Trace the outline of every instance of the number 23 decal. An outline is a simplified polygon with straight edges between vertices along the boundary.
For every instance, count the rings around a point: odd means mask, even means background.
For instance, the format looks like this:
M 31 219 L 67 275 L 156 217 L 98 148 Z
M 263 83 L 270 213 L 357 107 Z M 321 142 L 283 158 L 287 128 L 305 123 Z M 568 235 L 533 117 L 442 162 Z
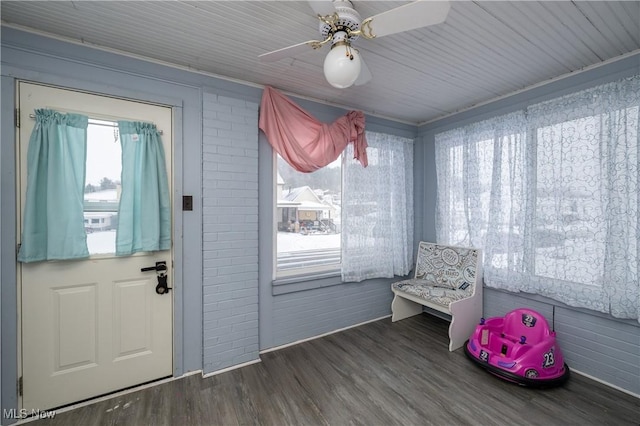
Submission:
M 555 365 L 555 360 L 554 355 L 553 348 L 552 348 L 542 356 L 544 357 L 542 368 L 547 368 L 551 367 Z

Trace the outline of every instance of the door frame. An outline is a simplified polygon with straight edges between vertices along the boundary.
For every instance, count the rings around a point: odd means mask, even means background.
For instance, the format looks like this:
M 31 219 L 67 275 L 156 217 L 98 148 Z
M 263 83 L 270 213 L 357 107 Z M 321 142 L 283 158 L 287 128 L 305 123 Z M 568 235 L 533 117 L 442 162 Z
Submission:
M 183 332 L 181 318 L 183 314 L 182 303 L 183 298 L 182 273 L 182 238 L 176 238 L 182 234 L 182 213 L 181 209 L 182 187 L 182 120 L 182 101 L 178 99 L 161 97 L 157 101 L 135 92 L 136 97 L 110 93 L 103 91 L 96 85 L 89 90 L 75 87 L 72 83 L 62 84 L 45 82 L 23 78 L 10 78 L 2 76 L 2 94 L 9 91 L 5 84 L 5 80 L 11 80 L 10 88 L 12 92 L 11 98 L 13 102 L 11 116 L 18 107 L 20 94 L 18 88 L 21 82 L 95 95 L 171 108 L 172 123 L 171 168 L 170 188 L 172 197 L 171 211 L 172 225 L 172 294 L 172 378 L 182 376 L 184 371 L 182 358 Z M 14 179 L 13 186 L 13 206 L 7 206 L 15 215 L 12 239 L 15 250 L 13 275 L 15 284 L 16 320 L 15 324 L 16 340 L 15 362 L 16 368 L 16 384 L 23 375 L 22 356 L 22 294 L 21 265 L 17 260 L 17 243 L 19 238 L 18 229 L 21 211 L 20 186 L 19 130 L 15 125 L 11 127 L 14 152 L 6 154 L 8 158 L 11 153 Z M 23 408 L 23 395 L 17 392 L 18 385 L 15 389 L 17 408 Z M 2 124 L 7 123 L 5 115 L 9 108 L 2 108 Z M 24 120 L 25 112 L 20 112 L 20 120 Z M 4 231 L 7 227 L 2 229 L 6 239 L 10 236 Z M 5 167 L 5 155 L 1 159 Z M 158 381 L 169 380 L 165 378 Z

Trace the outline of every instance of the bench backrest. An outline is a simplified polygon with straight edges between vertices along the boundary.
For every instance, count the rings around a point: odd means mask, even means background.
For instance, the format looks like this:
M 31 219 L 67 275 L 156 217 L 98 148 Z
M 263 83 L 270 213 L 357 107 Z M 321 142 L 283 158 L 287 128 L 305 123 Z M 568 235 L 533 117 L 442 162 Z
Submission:
M 454 246 L 450 246 L 426 242 L 420 242 L 418 250 L 414 278 L 428 281 L 430 285 L 451 289 L 462 290 L 470 295 L 474 293 L 478 271 L 479 253 L 479 249 Z

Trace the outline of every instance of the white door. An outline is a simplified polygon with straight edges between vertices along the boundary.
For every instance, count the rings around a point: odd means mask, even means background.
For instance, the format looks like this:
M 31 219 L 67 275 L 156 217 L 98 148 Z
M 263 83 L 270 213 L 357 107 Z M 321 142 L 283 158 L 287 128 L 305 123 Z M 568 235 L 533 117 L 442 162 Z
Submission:
M 20 239 L 27 180 L 26 160 L 29 140 L 35 121 L 32 116 L 36 108 L 48 108 L 64 112 L 77 112 L 91 117 L 88 131 L 85 206 L 84 218 L 91 258 L 79 260 L 19 264 L 21 295 L 21 328 L 23 393 L 22 406 L 26 409 L 47 409 L 57 407 L 172 375 L 172 292 L 156 294 L 157 276 L 155 271 L 140 271 L 161 261 L 166 262 L 169 288 L 172 282 L 172 250 L 115 257 L 115 223 L 117 219 L 118 184 L 120 177 L 120 144 L 114 123 L 118 119 L 152 122 L 161 130 L 167 161 L 167 170 L 171 187 L 172 108 L 20 82 L 19 87 L 20 128 L 19 133 L 18 234 Z

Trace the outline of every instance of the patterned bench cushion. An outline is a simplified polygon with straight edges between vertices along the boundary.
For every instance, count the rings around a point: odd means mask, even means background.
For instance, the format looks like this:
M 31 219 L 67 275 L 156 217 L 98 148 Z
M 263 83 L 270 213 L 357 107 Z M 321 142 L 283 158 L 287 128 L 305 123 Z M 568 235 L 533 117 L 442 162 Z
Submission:
M 476 266 L 478 258 L 478 249 L 446 246 L 421 242 L 419 246 L 414 279 L 422 279 L 425 284 L 438 287 L 448 288 L 456 290 L 460 289 L 467 291 L 467 296 L 473 295 L 473 288 L 476 278 Z
M 447 288 L 430 285 L 423 279 L 410 279 L 394 283 L 393 284 L 393 289 L 406 293 L 442 306 L 448 308 L 451 302 L 467 298 L 472 295 L 472 287 L 470 286 L 464 290 Z

